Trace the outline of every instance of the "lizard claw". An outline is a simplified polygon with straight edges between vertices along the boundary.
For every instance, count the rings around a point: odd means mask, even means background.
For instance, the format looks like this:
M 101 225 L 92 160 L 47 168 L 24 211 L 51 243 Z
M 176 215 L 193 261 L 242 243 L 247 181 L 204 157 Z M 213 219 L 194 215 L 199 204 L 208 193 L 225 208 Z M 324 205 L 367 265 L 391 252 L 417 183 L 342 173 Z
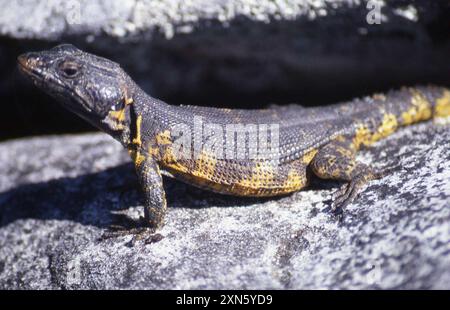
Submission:
M 363 174 L 357 175 L 354 179 L 350 181 L 335 193 L 333 199 L 332 209 L 333 213 L 339 215 L 343 215 L 343 209 L 351 203 L 352 203 L 359 193 L 361 188 L 369 181 L 383 178 L 394 171 L 399 165 L 395 165 L 379 171 L 370 172 L 369 174 Z
M 373 176 L 372 179 L 380 179 L 385 177 L 393 173 L 393 172 L 401 167 L 399 164 L 394 164 L 386 167 L 381 170 L 376 170 L 378 171 L 373 172 Z
M 140 217 L 139 220 L 135 221 L 133 226 L 111 225 L 108 231 L 104 232 L 100 238 L 101 241 L 109 239 L 115 238 L 132 235 L 132 238 L 129 245 L 133 246 L 140 241 L 144 241 L 144 244 L 149 244 L 157 242 L 163 239 L 163 237 L 161 234 L 155 233 L 155 228 L 149 227 L 145 225 L 146 221 L 143 217 Z

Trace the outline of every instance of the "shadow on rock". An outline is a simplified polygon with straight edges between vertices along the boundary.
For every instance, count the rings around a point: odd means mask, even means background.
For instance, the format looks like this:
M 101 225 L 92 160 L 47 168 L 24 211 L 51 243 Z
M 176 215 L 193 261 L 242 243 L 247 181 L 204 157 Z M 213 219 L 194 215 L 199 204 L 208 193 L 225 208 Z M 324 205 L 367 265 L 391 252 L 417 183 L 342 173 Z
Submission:
M 125 214 L 128 209 L 139 206 L 139 212 L 142 213 L 142 201 L 138 181 L 131 163 L 122 165 L 99 172 L 72 177 L 65 177 L 44 182 L 25 184 L 4 192 L 0 193 L 0 228 L 17 220 L 30 218 L 45 220 L 65 220 L 78 222 L 87 225 L 92 225 L 103 228 L 116 224 L 131 226 L 133 222 L 129 215 Z M 218 194 L 202 190 L 174 180 L 165 176 L 164 183 L 169 208 L 195 208 L 245 206 L 275 198 L 236 197 Z

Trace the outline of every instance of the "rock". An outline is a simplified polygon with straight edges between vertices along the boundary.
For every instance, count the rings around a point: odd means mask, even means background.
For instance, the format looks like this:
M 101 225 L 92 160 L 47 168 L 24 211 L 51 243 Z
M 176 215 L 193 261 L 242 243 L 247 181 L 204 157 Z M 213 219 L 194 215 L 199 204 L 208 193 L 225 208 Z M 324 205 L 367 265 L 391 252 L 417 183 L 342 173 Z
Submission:
M 0 95 L 17 104 L 6 106 L 6 112 L 16 121 L 0 132 L 12 132 L 11 127 L 18 132 L 14 135 L 87 130 L 86 126 L 74 120 L 73 116 L 48 104 L 48 97 L 39 97 L 40 104 L 36 104 L 36 90 L 27 84 L 17 82 L 15 89 L 10 85 L 17 55 L 22 52 L 47 48 L 63 42 L 76 44 L 79 48 L 107 57 L 121 64 L 146 91 L 155 96 L 175 104 L 194 104 L 246 108 L 294 102 L 310 105 L 330 103 L 405 85 L 431 83 L 450 86 L 450 44 L 448 28 L 449 1 L 410 0 L 380 1 L 380 23 L 370 24 L 366 20 L 373 9 L 367 1 L 353 0 L 260 0 L 191 0 L 112 1 L 98 0 L 47 0 L 7 1 L 0 15 L 0 34 L 4 37 L 0 46 Z M 48 114 L 58 116 L 48 121 Z M 24 120 L 17 127 L 17 120 Z
M 338 184 L 317 181 L 312 188 L 283 198 L 262 200 L 233 198 L 205 192 L 169 179 L 165 180 L 169 208 L 166 224 L 159 232 L 163 239 L 147 245 L 139 242 L 130 246 L 130 236 L 99 240 L 109 225 L 140 216 L 142 212 L 136 177 L 126 154 L 118 144 L 104 134 L 38 137 L 0 143 L 0 289 L 66 289 L 85 288 L 188 289 L 309 289 L 315 288 L 350 289 L 382 288 L 387 289 L 450 289 L 450 169 L 449 163 L 450 127 L 429 122 L 403 129 L 360 155 L 361 160 L 372 162 L 379 168 L 398 165 L 388 177 L 372 182 L 364 189 L 356 203 L 348 207 L 341 222 L 331 214 L 329 206 L 330 195 Z

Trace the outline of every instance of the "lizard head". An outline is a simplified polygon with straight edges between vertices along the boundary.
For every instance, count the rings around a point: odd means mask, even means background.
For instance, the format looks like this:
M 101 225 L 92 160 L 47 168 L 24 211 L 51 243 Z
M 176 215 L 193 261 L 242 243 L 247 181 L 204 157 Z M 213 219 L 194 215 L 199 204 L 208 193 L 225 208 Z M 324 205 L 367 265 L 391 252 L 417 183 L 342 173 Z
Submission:
M 107 132 L 122 130 L 130 118 L 130 112 L 126 107 L 131 101 L 128 97 L 129 89 L 131 80 L 118 64 L 109 60 L 84 52 L 69 44 L 63 44 L 46 51 L 28 53 L 18 56 L 18 62 L 19 70 L 27 77 L 33 81 L 36 86 L 57 99 L 63 106 L 85 119 L 95 126 Z

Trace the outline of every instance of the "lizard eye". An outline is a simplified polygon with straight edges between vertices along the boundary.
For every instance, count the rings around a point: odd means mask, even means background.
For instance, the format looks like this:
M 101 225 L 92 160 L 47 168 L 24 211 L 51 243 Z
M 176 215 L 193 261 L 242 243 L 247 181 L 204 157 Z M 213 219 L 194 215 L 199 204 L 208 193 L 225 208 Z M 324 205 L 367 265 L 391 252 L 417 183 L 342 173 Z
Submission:
M 63 76 L 67 78 L 74 78 L 80 74 L 81 69 L 79 65 L 73 62 L 63 61 L 65 62 L 60 63 L 59 68 L 60 71 Z

